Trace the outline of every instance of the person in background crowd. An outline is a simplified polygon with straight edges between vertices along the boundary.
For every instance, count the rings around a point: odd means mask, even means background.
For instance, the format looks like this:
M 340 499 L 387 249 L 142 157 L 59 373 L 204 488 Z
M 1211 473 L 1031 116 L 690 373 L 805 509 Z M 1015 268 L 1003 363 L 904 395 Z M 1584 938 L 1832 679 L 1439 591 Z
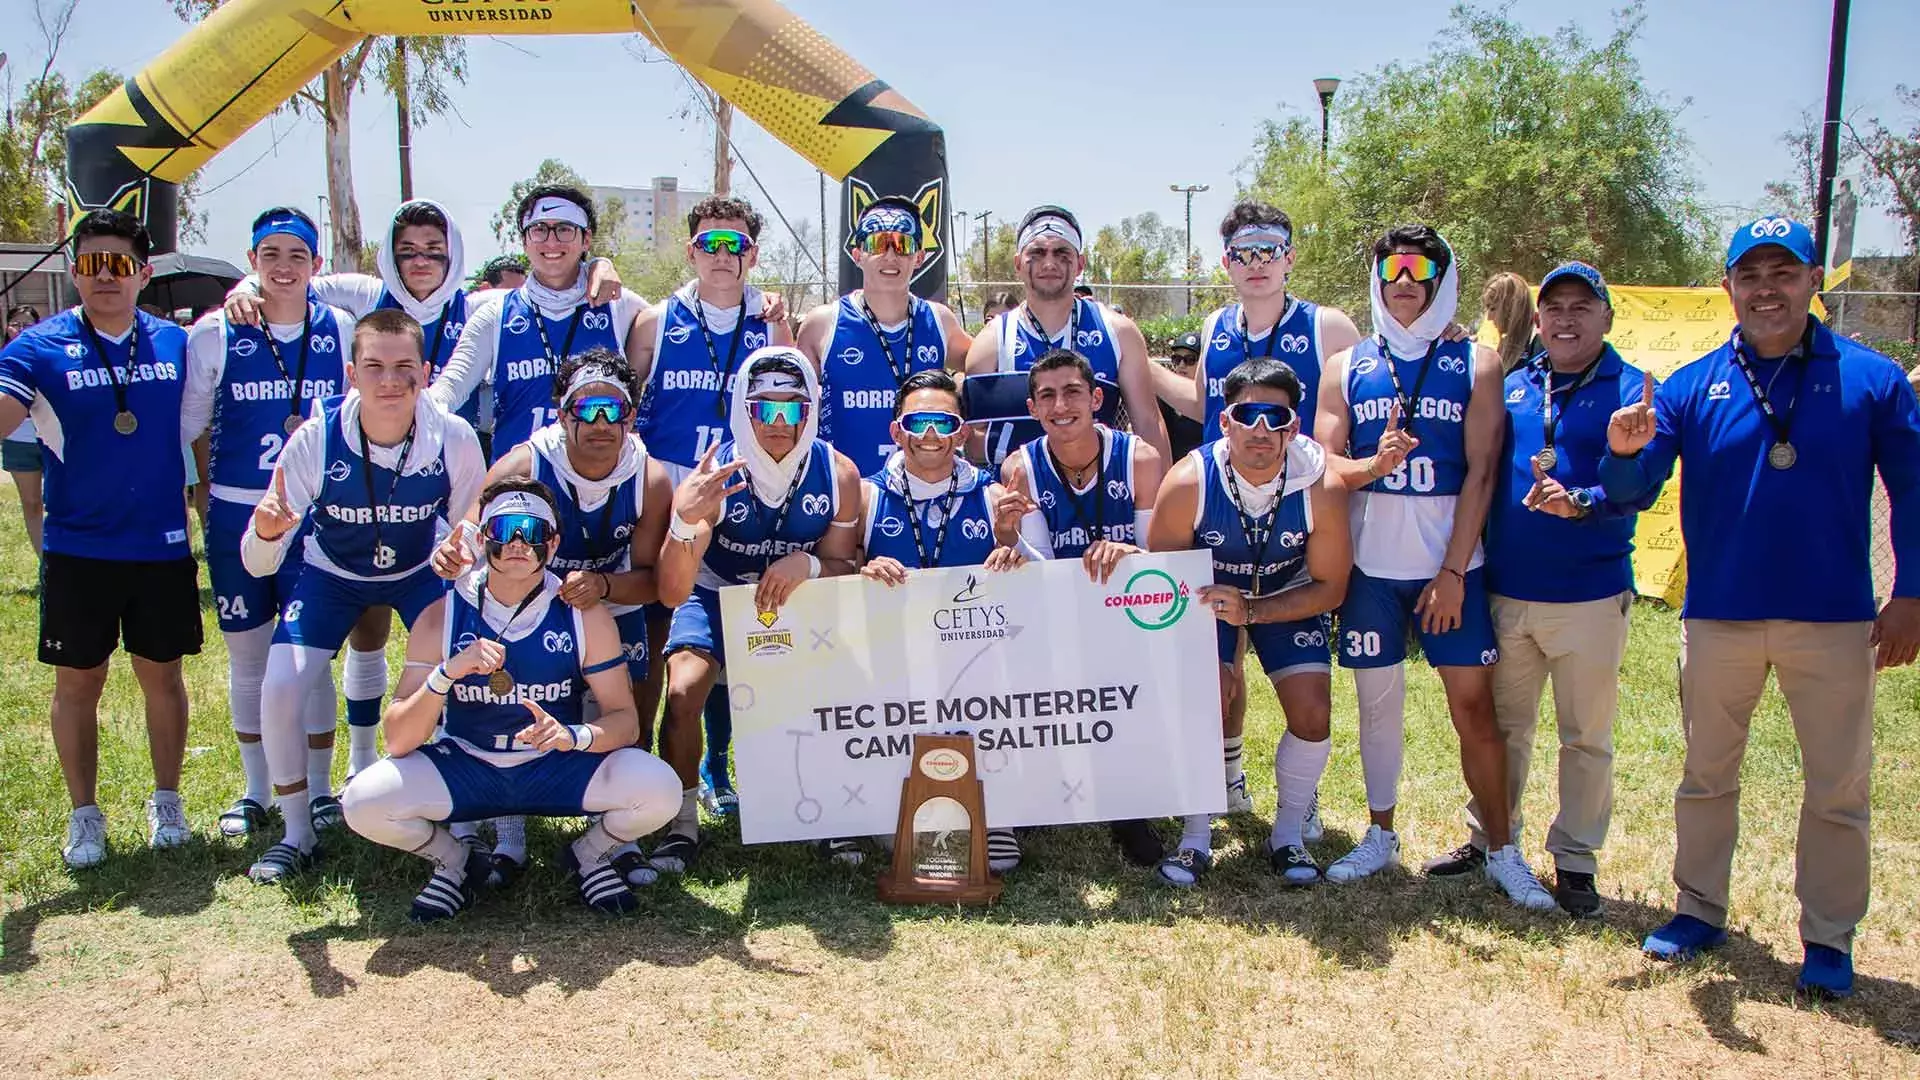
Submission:
M 1159 407 L 1175 460 L 1183 458 L 1203 442 L 1205 427 L 1200 421 L 1187 417 L 1164 398 L 1159 401 Z M 1201 354 L 1201 341 L 1197 332 L 1189 331 L 1174 339 L 1164 365 L 1171 374 L 1184 381 L 1192 382 Z
M 18 494 L 27 536 L 36 556 L 41 551 L 44 508 L 42 496 L 42 480 L 44 453 L 31 417 L 8 434 L 0 445 L 0 464 L 11 477 Z M 22 304 L 7 309 L 4 333 L 0 345 L 9 344 L 42 319 L 38 310 L 31 305 Z
M 39 660 L 55 668 L 51 706 L 52 738 L 73 807 L 62 857 L 73 870 L 98 865 L 107 855 L 106 821 L 96 801 L 99 757 L 98 706 L 115 649 L 125 646 L 141 689 L 155 788 L 145 807 L 150 848 L 183 846 L 191 836 L 178 791 L 186 744 L 188 704 L 180 657 L 200 653 L 202 642 L 197 573 L 187 534 L 182 418 L 187 336 L 177 325 L 136 310 L 136 299 L 151 277 L 151 236 L 138 219 L 125 212 L 95 209 L 76 221 L 70 239 L 71 277 L 82 303 L 26 330 L 0 351 L 0 430 L 14 430 L 31 412 L 47 452 L 45 542 L 41 571 Z
M 1535 305 L 1526 280 L 1514 272 L 1503 272 L 1491 276 L 1484 286 L 1481 301 L 1484 320 L 1494 327 L 1499 336 L 1498 352 L 1501 358 L 1503 373 L 1511 373 L 1517 367 L 1540 353 L 1543 347 L 1542 340 L 1536 332 Z
M 488 261 L 484 266 L 482 272 L 482 280 L 488 289 L 511 290 L 519 288 L 524 285 L 527 278 L 525 256 L 503 255 Z
M 1809 313 L 1824 273 L 1807 225 L 1770 216 L 1736 229 L 1726 254 L 1724 283 L 1738 322 L 1727 343 L 1676 371 L 1652 397 L 1614 412 L 1599 474 L 1609 499 L 1647 499 L 1682 463 L 1681 524 L 1689 568 L 1681 622 L 1679 690 L 1687 752 L 1675 803 L 1677 915 L 1646 938 L 1642 950 L 1658 959 L 1683 960 L 1724 943 L 1739 813 L 1740 775 L 1751 719 L 1772 669 L 1793 721 L 1804 779 L 1794 877 L 1805 953 L 1797 989 L 1813 997 L 1844 997 L 1853 993 L 1852 943 L 1870 895 L 1870 793 L 1876 671 L 1913 662 L 1920 646 L 1920 450 L 1920 408 L 1891 359 L 1834 333 Z M 1876 612 L 1870 548 L 1873 475 L 1877 469 L 1891 505 L 1896 571 L 1890 599 Z
M 1000 315 L 1012 310 L 1021 302 L 1016 294 L 1008 290 L 1001 290 L 990 294 L 987 298 L 982 310 L 983 325 Z

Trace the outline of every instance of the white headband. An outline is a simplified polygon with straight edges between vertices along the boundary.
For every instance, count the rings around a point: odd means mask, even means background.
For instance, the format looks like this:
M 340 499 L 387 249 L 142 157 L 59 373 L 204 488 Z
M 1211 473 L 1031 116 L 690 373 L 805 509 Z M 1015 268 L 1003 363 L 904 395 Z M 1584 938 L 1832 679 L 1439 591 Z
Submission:
M 571 400 L 580 389 L 588 385 L 605 384 L 614 387 L 622 399 L 631 402 L 630 397 L 621 382 L 604 367 L 597 363 L 586 363 L 573 375 L 560 399 L 563 403 Z
M 570 223 L 585 231 L 591 231 L 585 211 L 571 200 L 555 196 L 548 196 L 538 199 L 523 218 L 521 224 L 523 230 L 536 223 L 544 221 Z
M 1057 215 L 1044 215 L 1029 223 L 1020 233 L 1018 237 L 1017 249 L 1023 251 L 1036 239 L 1049 235 L 1057 236 L 1064 240 L 1077 252 L 1082 250 L 1082 240 L 1080 232 L 1067 220 Z
M 525 514 L 538 518 L 557 530 L 557 523 L 552 508 L 545 500 L 521 490 L 509 490 L 498 495 L 485 506 L 480 519 L 483 524 L 499 514 Z
M 767 371 L 754 375 L 750 380 L 746 396 L 748 400 L 752 400 L 763 394 L 772 393 L 797 393 L 805 395 L 806 387 L 802 378 L 794 374 L 782 371 Z
M 1228 247 L 1240 244 L 1270 240 L 1276 242 L 1283 248 L 1291 249 L 1291 239 L 1289 231 L 1276 223 L 1256 223 L 1243 226 L 1236 231 L 1227 242 Z

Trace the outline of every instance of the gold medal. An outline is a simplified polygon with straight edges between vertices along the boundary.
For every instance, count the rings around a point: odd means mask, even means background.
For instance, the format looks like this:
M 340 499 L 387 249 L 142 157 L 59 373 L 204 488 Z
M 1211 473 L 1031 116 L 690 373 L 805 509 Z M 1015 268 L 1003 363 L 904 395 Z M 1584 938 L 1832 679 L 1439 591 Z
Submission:
M 515 688 L 514 678 L 502 667 L 496 670 L 489 675 L 487 680 L 489 689 L 495 696 L 505 696 L 511 693 Z
M 116 413 L 113 422 L 114 430 L 122 435 L 131 435 L 137 430 L 138 422 L 134 412 L 123 409 Z

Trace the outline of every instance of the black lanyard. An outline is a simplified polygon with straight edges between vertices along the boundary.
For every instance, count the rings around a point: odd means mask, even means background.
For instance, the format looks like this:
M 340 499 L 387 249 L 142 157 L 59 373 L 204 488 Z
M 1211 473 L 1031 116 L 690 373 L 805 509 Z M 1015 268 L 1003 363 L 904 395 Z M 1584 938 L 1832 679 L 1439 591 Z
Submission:
M 902 487 L 896 493 L 908 503 L 910 527 L 919 561 L 919 568 L 938 568 L 955 512 L 958 475 L 957 462 L 943 501 L 942 519 L 930 555 L 925 543 L 922 527 L 924 511 L 930 511 L 938 499 L 919 501 L 910 498 L 911 479 L 902 466 Z M 933 527 L 929 521 L 928 530 Z
M 378 566 L 382 543 L 378 511 L 381 506 L 390 503 L 397 488 L 415 437 L 415 426 L 411 425 L 399 448 L 399 457 L 392 471 L 393 477 L 384 502 L 377 499 L 372 473 L 375 466 L 370 454 L 370 443 L 362 421 L 360 429 L 361 441 L 360 451 L 363 459 L 363 473 L 367 493 L 371 523 L 374 534 L 374 555 L 376 568 L 387 569 Z
M 1554 445 L 1557 426 L 1571 408 L 1575 395 L 1595 379 L 1599 365 L 1605 358 L 1607 350 L 1603 347 L 1600 354 L 1582 370 L 1578 377 L 1564 389 L 1564 398 L 1560 404 L 1558 414 L 1554 408 L 1553 369 L 1550 362 L 1543 362 L 1541 368 L 1543 379 L 1544 448 L 1551 449 Z M 1544 355 L 1535 362 L 1544 361 Z
M 1280 330 L 1291 313 L 1294 301 L 1289 298 L 1281 314 L 1268 333 L 1263 358 L 1272 358 L 1280 335 Z M 1243 304 L 1241 305 L 1237 318 L 1239 334 L 1242 346 L 1242 359 L 1251 359 L 1253 355 L 1248 322 Z
M 449 299 L 443 307 L 440 318 L 436 324 L 436 329 L 432 344 L 425 357 L 425 362 L 438 368 L 439 364 L 438 353 L 449 318 L 454 301 Z M 537 322 L 539 315 L 538 309 L 535 305 L 534 313 Z M 547 343 L 542 332 L 543 346 Z M 571 334 L 568 340 L 569 347 L 571 343 Z
M 1283 501 L 1286 495 L 1287 463 L 1283 449 L 1282 465 L 1275 491 L 1273 504 L 1258 522 L 1247 512 L 1239 487 L 1237 475 L 1230 458 L 1223 464 L 1230 499 L 1239 518 L 1244 537 L 1252 555 L 1249 597 L 1261 596 L 1260 585 L 1261 571 Z
M 909 298 L 905 339 L 905 366 L 896 363 L 883 331 L 868 305 L 863 291 L 860 300 L 861 311 L 864 318 L 879 344 L 894 379 L 896 390 L 912 374 L 915 357 L 914 330 L 916 319 L 911 295 Z
M 505 637 L 519 617 L 546 592 L 544 578 L 517 605 L 507 619 L 499 628 L 493 641 L 505 647 Z M 490 595 L 487 591 L 487 581 L 490 576 L 490 571 L 486 571 L 481 574 L 478 584 L 479 605 L 482 623 L 485 624 L 485 607 Z
M 1061 482 L 1062 488 L 1073 509 L 1077 521 L 1089 527 L 1089 544 L 1105 540 L 1104 513 L 1105 459 L 1107 455 L 1107 448 L 1096 431 L 1096 456 L 1091 464 L 1095 471 L 1094 481 L 1088 491 L 1093 503 L 1093 512 L 1089 516 L 1086 506 L 1063 465 L 1048 440 L 1043 440 L 1052 469 Z
M 1790 446 L 1790 436 L 1801 392 L 1797 387 L 1785 417 L 1780 416 L 1768 393 L 1760 384 L 1752 368 L 1743 337 L 1736 330 L 1733 340 L 1734 363 L 1744 376 L 1760 410 L 1773 432 L 1775 446 Z M 1796 351 L 1781 359 L 1782 366 L 1797 359 L 1802 367 L 1801 383 L 1803 388 L 1805 364 L 1810 355 L 1812 329 L 1810 323 Z
M 104 341 L 83 310 L 79 317 L 101 359 L 102 366 L 106 369 L 116 404 L 116 426 L 119 421 L 119 415 L 132 415 L 128 405 L 128 392 L 133 382 L 137 360 L 138 336 L 138 316 L 136 315 L 130 327 L 128 342 L 128 369 L 123 381 L 108 355 Z
M 1388 373 L 1401 408 L 1401 427 L 1411 436 L 1414 430 L 1414 407 L 1432 365 L 1432 361 L 1440 343 L 1437 337 L 1430 345 L 1425 357 L 1420 361 L 1420 371 L 1414 383 L 1411 399 L 1404 393 L 1396 369 L 1393 355 L 1384 338 L 1380 338 L 1379 345 L 1383 363 Z
M 778 509 L 771 528 L 765 533 L 763 540 L 767 542 L 768 554 L 763 561 L 763 570 L 770 567 L 775 560 L 772 550 L 774 541 L 785 524 L 799 488 L 811 463 L 807 461 L 796 473 Z M 750 475 L 742 471 L 747 477 L 748 487 L 742 494 L 751 501 L 756 522 L 762 521 L 764 504 L 754 492 Z
M 528 298 L 529 305 L 532 309 L 533 323 L 538 332 L 546 359 L 555 367 L 571 355 L 571 347 L 585 311 L 588 305 L 584 300 L 574 307 L 561 353 L 557 355 L 553 351 L 550 340 L 544 326 L 545 318 L 538 305 Z
M 745 332 L 746 314 L 745 297 L 743 293 L 738 321 L 730 343 L 726 363 L 722 366 L 717 347 L 707 322 L 703 304 L 696 291 L 693 297 L 696 315 L 713 370 L 719 378 L 719 390 L 715 398 L 716 416 L 724 418 L 726 414 L 726 404 L 729 398 L 729 385 Z
M 264 335 L 277 368 L 284 377 L 292 380 L 292 387 L 289 416 L 285 426 L 289 434 L 298 427 L 303 417 L 302 396 L 311 343 L 313 306 L 309 303 L 306 308 L 301 337 L 301 351 L 297 372 L 289 370 L 283 359 L 279 346 L 270 326 L 263 327 Z
M 1071 352 L 1075 349 L 1080 324 L 1081 302 L 1080 298 L 1076 297 L 1065 330 L 1065 338 L 1060 348 Z M 1053 348 L 1053 338 L 1039 322 L 1038 318 L 1030 308 L 1023 308 L 1026 318 L 1025 322 L 1030 322 L 1033 331 L 1040 339 L 1043 352 Z M 1041 357 L 1034 357 L 1036 361 Z
M 596 527 L 591 530 L 587 529 L 587 512 L 582 504 L 579 493 L 570 481 L 562 481 L 581 519 L 581 533 L 588 546 L 590 557 L 598 559 L 609 553 L 606 546 L 610 536 L 610 527 L 614 508 L 620 485 L 608 489 L 604 507 Z

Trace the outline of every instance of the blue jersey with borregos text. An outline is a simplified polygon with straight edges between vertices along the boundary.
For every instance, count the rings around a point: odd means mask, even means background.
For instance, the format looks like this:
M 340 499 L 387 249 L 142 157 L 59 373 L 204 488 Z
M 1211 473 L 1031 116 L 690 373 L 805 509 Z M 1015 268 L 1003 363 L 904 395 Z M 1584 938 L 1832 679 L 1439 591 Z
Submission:
M 216 394 L 209 438 L 210 484 L 261 493 L 271 486 L 273 470 L 288 435 L 287 420 L 291 414 L 306 419 L 316 402 L 343 394 L 345 386 L 345 361 L 350 342 L 342 340 L 333 308 L 314 304 L 306 343 L 269 341 L 266 328 L 227 323 L 224 332 L 226 351 L 222 379 Z M 304 376 L 296 392 L 294 379 Z
M 467 298 L 465 290 L 456 290 L 446 302 L 439 317 L 422 325 L 425 343 L 424 358 L 436 374 L 450 358 L 466 322 Z M 482 389 L 477 388 L 454 413 L 477 429 Z M 387 309 L 399 310 L 402 306 L 389 289 L 383 287 L 374 310 Z
M 1398 469 L 1366 485 L 1364 491 L 1417 496 L 1452 496 L 1460 493 L 1467 470 L 1465 419 L 1473 384 L 1474 342 L 1440 342 L 1424 359 L 1389 359 L 1377 337 L 1360 342 L 1350 353 L 1345 387 L 1350 419 L 1349 456 L 1358 459 L 1372 455 L 1387 427 L 1396 395 L 1394 382 L 1386 365 L 1391 362 L 1402 390 L 1412 402 L 1412 410 L 1401 418 L 1401 427 L 1418 439 L 1419 444 Z
M 1306 574 L 1305 560 L 1307 539 L 1313 527 L 1308 487 L 1288 494 L 1283 491 L 1277 512 L 1270 518 L 1254 517 L 1254 531 L 1265 539 L 1264 547 L 1258 551 L 1229 487 L 1228 442 L 1218 439 L 1192 451 L 1200 459 L 1203 488 L 1202 510 L 1195 534 L 1196 543 L 1212 550 L 1215 582 L 1252 592 L 1256 570 L 1259 578 L 1257 595 L 1269 595 L 1299 582 Z M 1251 486 L 1235 477 L 1241 483 L 1240 493 L 1243 498 Z
M 895 450 L 890 430 L 898 387 L 913 373 L 944 367 L 947 347 L 935 306 L 917 297 L 911 298 L 908 323 L 894 331 L 876 330 L 855 298 L 850 295 L 839 300 L 834 327 L 823 348 L 819 435 L 852 460 L 862 477 L 878 472 Z
M 727 496 L 704 557 L 697 583 L 709 589 L 756 582 L 772 563 L 793 551 L 811 551 L 825 535 L 838 511 L 838 487 L 835 480 L 832 447 L 816 438 L 806 464 L 782 506 L 767 506 L 750 486 Z M 723 443 L 716 456 L 715 467 L 726 466 L 737 458 L 733 442 Z M 743 471 L 738 478 L 748 479 Z
M 526 703 L 534 702 L 563 725 L 579 724 L 584 690 L 580 659 L 584 645 L 584 631 L 580 612 L 550 593 L 543 616 L 521 636 L 509 641 L 485 621 L 480 611 L 458 587 L 447 593 L 445 653 L 450 658 L 482 638 L 498 640 L 505 646 L 506 658 L 503 668 L 512 678 L 515 686 L 503 695 L 491 689 L 488 674 L 474 674 L 455 680 L 447 698 L 444 716 L 444 734 L 480 750 L 498 752 L 525 749 L 513 742 L 513 736 L 534 722 Z M 508 628 L 518 632 L 519 623 L 510 623 Z
M 1250 357 L 1271 358 L 1285 362 L 1298 376 L 1301 386 L 1300 433 L 1311 436 L 1323 359 L 1318 331 L 1318 306 L 1313 302 L 1292 298 L 1279 324 L 1257 341 L 1248 337 L 1242 306 L 1236 302 L 1212 313 L 1203 324 L 1201 365 L 1206 373 L 1205 428 L 1204 438 L 1210 441 L 1222 437 L 1221 417 L 1225 408 L 1224 382 L 1233 369 Z
M 770 343 L 768 325 L 762 317 L 744 315 L 730 332 L 719 333 L 704 329 L 697 311 L 677 292 L 665 301 L 647 385 L 643 389 L 635 427 L 652 455 L 663 462 L 689 467 L 696 465 L 709 447 L 728 438 L 727 409 L 733 384 L 747 356 Z
M 496 403 L 493 448 L 496 460 L 558 417 L 552 381 L 559 362 L 597 346 L 620 352 L 621 346 L 614 327 L 611 306 L 581 304 L 564 318 L 552 319 L 541 315 L 522 287 L 507 294 L 501 304 L 498 341 L 492 379 Z
M 384 578 L 404 573 L 427 562 L 436 543 L 437 522 L 446 516 L 451 489 L 444 458 L 436 458 L 422 471 L 398 475 L 361 457 L 360 447 L 342 434 L 340 417 L 341 397 L 323 403 L 325 475 L 311 517 L 314 540 L 334 566 L 360 578 Z
M 1078 558 L 1096 541 L 1102 539 L 1139 546 L 1143 540 L 1137 536 L 1134 485 L 1134 436 L 1101 426 L 1096 429 L 1102 441 L 1099 469 L 1086 491 L 1075 491 L 1055 468 L 1044 437 L 1024 446 L 1030 497 L 1038 504 L 1047 524 L 1055 558 Z

